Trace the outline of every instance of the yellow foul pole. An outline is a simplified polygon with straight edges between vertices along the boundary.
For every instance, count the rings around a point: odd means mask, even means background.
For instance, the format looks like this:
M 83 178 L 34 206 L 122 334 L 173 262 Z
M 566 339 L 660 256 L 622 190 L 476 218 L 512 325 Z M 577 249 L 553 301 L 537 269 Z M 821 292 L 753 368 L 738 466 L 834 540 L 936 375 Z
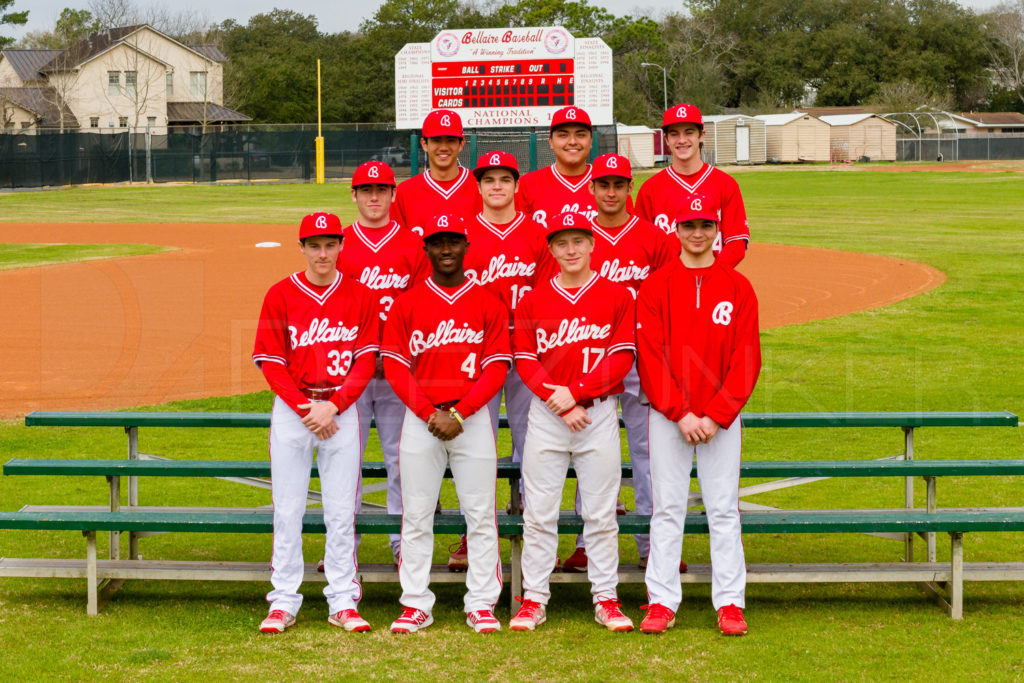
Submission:
M 325 168 L 324 139 L 322 136 L 322 131 L 321 84 L 321 69 L 320 58 L 317 61 L 317 97 L 318 119 L 318 135 L 315 141 L 316 163 L 316 184 L 324 184 L 325 180 Z

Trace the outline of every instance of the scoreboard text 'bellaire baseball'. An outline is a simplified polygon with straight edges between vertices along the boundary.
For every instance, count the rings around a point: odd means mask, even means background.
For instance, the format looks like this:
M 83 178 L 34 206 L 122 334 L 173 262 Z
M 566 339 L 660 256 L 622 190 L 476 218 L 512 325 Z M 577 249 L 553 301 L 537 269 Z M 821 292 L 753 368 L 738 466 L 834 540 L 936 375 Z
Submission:
M 426 114 L 433 109 L 450 109 L 458 111 L 466 128 L 544 127 L 548 125 L 554 111 L 570 104 L 585 108 L 595 125 L 612 125 L 612 51 L 600 38 L 575 38 L 562 27 L 446 30 L 438 34 L 431 43 L 408 43 L 396 56 L 396 128 L 401 129 L 419 129 Z

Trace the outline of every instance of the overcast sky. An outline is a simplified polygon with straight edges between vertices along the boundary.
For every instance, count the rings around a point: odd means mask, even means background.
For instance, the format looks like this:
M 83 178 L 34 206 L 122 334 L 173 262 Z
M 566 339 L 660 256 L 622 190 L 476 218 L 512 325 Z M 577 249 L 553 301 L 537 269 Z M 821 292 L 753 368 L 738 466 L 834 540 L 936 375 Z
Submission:
M 382 3 L 374 0 L 292 0 L 285 2 L 278 0 L 226 0 L 205 4 L 187 1 L 180 4 L 169 2 L 150 2 L 139 0 L 140 6 L 153 5 L 194 10 L 205 15 L 210 20 L 217 23 L 230 18 L 245 24 L 252 15 L 271 11 L 276 7 L 288 8 L 303 14 L 311 14 L 317 17 L 320 30 L 329 33 L 356 29 L 362 20 L 371 16 Z M 26 31 L 51 30 L 61 10 L 66 7 L 88 7 L 88 0 L 16 0 L 8 11 L 30 10 L 28 24 L 23 27 L 3 26 L 0 30 L 4 35 L 20 38 Z M 670 11 L 682 9 L 680 0 L 590 0 L 591 4 L 602 6 L 616 15 L 628 15 L 638 11 L 648 16 L 657 17 Z M 998 4 L 998 0 L 959 0 L 961 5 L 981 11 Z

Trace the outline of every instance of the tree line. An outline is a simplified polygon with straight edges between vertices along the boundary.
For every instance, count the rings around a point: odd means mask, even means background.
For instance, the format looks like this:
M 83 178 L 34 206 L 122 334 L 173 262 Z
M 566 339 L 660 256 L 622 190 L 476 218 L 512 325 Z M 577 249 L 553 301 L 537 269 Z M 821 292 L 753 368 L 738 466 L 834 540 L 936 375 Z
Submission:
M 797 105 L 835 106 L 872 104 L 889 111 L 906 111 L 922 107 L 962 111 L 1024 111 L 1024 0 L 1013 0 L 980 15 L 948 0 L 683 0 L 683 11 L 659 16 L 617 16 L 584 0 L 522 0 L 512 3 L 466 0 L 387 0 L 353 32 L 321 32 L 316 17 L 283 8 L 255 15 L 245 24 L 230 20 L 215 24 L 194 13 L 150 6 L 143 10 L 131 0 L 93 0 L 87 9 L 65 8 L 52 31 L 29 33 L 20 47 L 62 47 L 96 29 L 145 22 L 187 44 L 214 43 L 230 58 L 225 67 L 225 104 L 263 122 L 310 122 L 316 118 L 316 59 L 322 60 L 323 116 L 326 122 L 392 121 L 394 117 L 394 55 L 408 42 L 428 42 L 443 29 L 561 25 L 578 37 L 600 36 L 614 51 L 615 119 L 630 123 L 656 121 L 664 99 L 694 103 L 707 112 L 744 111 L 759 113 L 790 110 Z M 667 93 L 663 92 L 662 71 L 649 65 L 664 67 Z M 15 0 L 0 0 L 2 9 Z

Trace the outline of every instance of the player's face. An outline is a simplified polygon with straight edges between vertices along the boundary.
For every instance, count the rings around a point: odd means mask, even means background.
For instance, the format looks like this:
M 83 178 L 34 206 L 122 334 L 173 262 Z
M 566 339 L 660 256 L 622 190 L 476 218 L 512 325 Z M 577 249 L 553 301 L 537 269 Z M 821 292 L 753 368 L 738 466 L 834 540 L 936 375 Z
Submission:
M 625 210 L 633 185 L 632 181 L 626 178 L 613 176 L 608 176 L 591 180 L 590 188 L 595 197 L 598 210 L 603 214 L 610 215 L 616 215 Z
M 432 265 L 434 272 L 444 276 L 451 276 L 455 274 L 464 272 L 463 265 L 464 258 L 469 245 L 465 237 L 454 233 L 440 233 L 429 238 L 425 241 L 424 248 L 427 256 Z
M 389 214 L 390 207 L 394 197 L 395 187 L 385 184 L 367 184 L 358 186 L 351 191 L 353 200 L 357 205 L 359 220 L 372 226 L 386 220 Z
M 704 130 L 692 123 L 681 123 L 669 126 L 665 132 L 665 143 L 671 151 L 673 157 L 680 161 L 687 161 L 700 154 L 700 144 L 704 138 Z
M 306 238 L 304 242 L 300 242 L 300 249 L 307 261 L 307 275 L 315 284 L 320 282 L 329 283 L 333 278 L 333 274 L 336 269 L 336 264 L 341 248 L 342 240 L 336 236 L 318 236 Z
M 578 166 L 586 163 L 590 154 L 592 143 L 592 132 L 584 126 L 576 124 L 560 126 L 552 131 L 549 140 L 549 146 L 553 151 L 558 161 L 567 166 Z
M 430 167 L 436 171 L 448 170 L 457 166 L 457 159 L 465 144 L 465 139 L 453 136 L 439 136 L 428 138 L 421 138 L 421 146 L 428 156 Z
M 484 205 L 491 209 L 504 209 L 514 201 L 514 197 L 518 184 L 513 174 L 506 169 L 498 168 L 485 171 L 479 180 L 479 187 Z
M 684 250 L 691 255 L 700 256 L 711 250 L 717 234 L 717 222 L 705 219 L 697 219 L 676 224 L 677 234 Z
M 558 263 L 562 272 L 568 274 L 574 274 L 582 272 L 589 268 L 590 256 L 594 246 L 593 237 L 582 231 L 576 230 L 565 230 L 556 234 L 549 242 L 549 248 L 553 256 Z

